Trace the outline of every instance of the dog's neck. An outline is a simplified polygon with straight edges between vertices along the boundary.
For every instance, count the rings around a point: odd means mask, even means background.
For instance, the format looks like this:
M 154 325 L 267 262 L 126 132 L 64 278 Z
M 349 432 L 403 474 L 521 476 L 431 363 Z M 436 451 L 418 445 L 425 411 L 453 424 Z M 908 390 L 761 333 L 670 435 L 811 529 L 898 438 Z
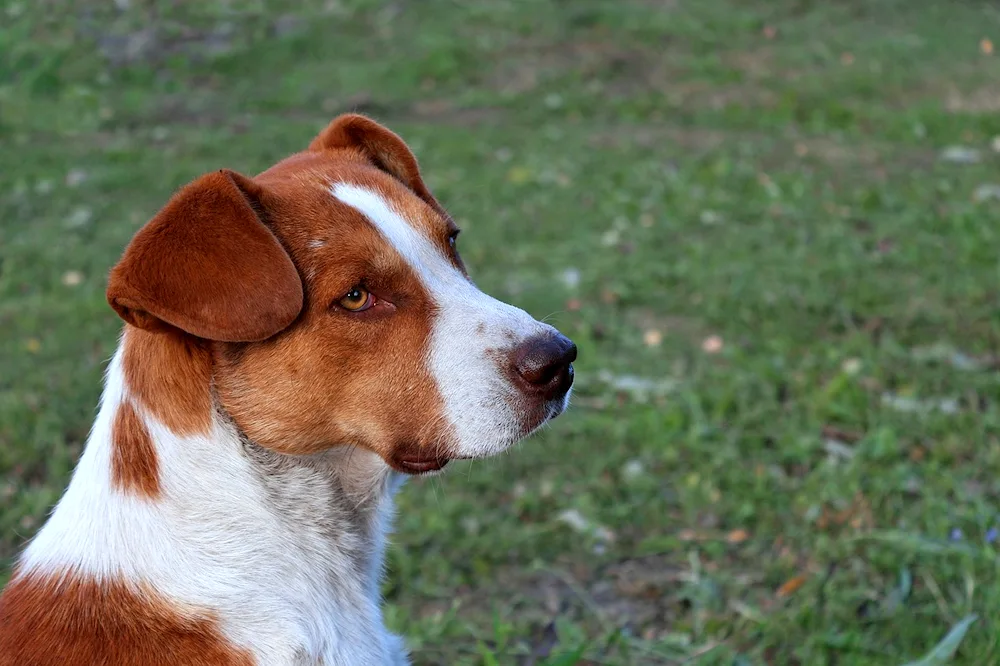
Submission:
M 250 462 L 256 482 L 266 495 L 265 503 L 289 532 L 297 547 L 304 549 L 303 556 L 326 550 L 330 556 L 318 559 L 316 565 L 327 568 L 334 588 L 344 590 L 359 581 L 363 582 L 369 598 L 378 600 L 384 553 L 385 538 L 389 530 L 395 492 L 403 484 L 404 476 L 392 470 L 378 455 L 354 446 L 338 446 L 319 454 L 297 456 L 278 453 L 259 445 L 240 433 L 239 438 L 242 453 Z M 220 413 L 220 423 L 228 422 L 227 415 Z
M 286 456 L 249 442 L 221 409 L 213 410 L 210 427 L 202 434 L 177 435 L 153 416 L 154 410 L 134 406 L 155 452 L 155 493 L 141 493 L 115 476 L 115 447 L 124 444 L 114 430 L 120 409 L 134 400 L 122 367 L 122 345 L 109 366 L 99 414 L 68 489 L 45 526 L 25 550 L 18 572 L 57 575 L 66 572 L 100 581 L 120 581 L 150 588 L 181 606 L 216 616 L 226 637 L 266 664 L 370 663 L 357 654 L 358 645 L 371 650 L 371 663 L 391 663 L 399 648 L 383 628 L 379 592 L 385 538 L 392 514 L 392 498 L 402 479 L 374 453 L 344 445 L 313 456 Z

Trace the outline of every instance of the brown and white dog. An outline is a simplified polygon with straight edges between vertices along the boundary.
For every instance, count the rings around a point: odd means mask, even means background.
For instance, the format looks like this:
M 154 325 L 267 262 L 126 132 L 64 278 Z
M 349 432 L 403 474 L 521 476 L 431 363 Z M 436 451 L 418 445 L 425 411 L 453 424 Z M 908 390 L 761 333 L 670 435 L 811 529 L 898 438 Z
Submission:
M 456 225 L 425 186 L 412 153 L 398 136 L 364 116 L 337 117 L 308 147 L 252 179 L 228 170 L 204 175 L 182 189 L 135 236 L 111 273 L 107 297 L 126 325 L 108 370 L 99 414 L 67 491 L 38 535 L 28 544 L 0 601 L 0 666 L 158 666 L 397 665 L 409 662 L 401 640 L 382 624 L 379 584 L 393 495 L 404 476 L 437 471 L 451 459 L 483 457 L 501 452 L 565 410 L 577 348 L 553 328 L 480 292 L 471 281 L 455 248 Z

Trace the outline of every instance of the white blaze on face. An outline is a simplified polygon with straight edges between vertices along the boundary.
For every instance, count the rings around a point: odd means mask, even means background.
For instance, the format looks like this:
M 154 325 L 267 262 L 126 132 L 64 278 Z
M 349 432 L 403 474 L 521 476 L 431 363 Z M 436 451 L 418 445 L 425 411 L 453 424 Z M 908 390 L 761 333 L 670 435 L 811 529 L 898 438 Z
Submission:
M 346 183 L 337 183 L 330 188 L 333 196 L 364 214 L 413 269 L 439 310 L 433 322 L 428 364 L 444 402 L 445 412 L 457 436 L 456 457 L 479 457 L 498 453 L 526 435 L 523 423 L 525 416 L 516 408 L 519 390 L 513 386 L 496 362 L 496 352 L 505 353 L 528 338 L 554 331 L 551 327 L 536 320 L 524 311 L 490 297 L 475 287 L 436 245 L 403 217 L 386 198 L 369 189 Z

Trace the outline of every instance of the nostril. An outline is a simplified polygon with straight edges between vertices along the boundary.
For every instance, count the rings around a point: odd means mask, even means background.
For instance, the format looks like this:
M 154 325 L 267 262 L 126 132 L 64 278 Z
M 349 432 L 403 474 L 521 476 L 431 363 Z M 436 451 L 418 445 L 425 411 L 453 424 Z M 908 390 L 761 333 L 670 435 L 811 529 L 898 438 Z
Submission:
M 545 362 L 535 362 L 537 359 L 530 359 L 528 363 L 521 365 L 518 369 L 522 377 L 531 384 L 536 385 L 544 385 L 550 382 L 559 371 L 560 367 L 557 363 Z
M 577 358 L 577 348 L 567 337 L 558 335 L 530 339 L 514 350 L 514 368 L 523 380 L 534 387 L 554 392 L 568 390 L 573 378 L 571 363 Z

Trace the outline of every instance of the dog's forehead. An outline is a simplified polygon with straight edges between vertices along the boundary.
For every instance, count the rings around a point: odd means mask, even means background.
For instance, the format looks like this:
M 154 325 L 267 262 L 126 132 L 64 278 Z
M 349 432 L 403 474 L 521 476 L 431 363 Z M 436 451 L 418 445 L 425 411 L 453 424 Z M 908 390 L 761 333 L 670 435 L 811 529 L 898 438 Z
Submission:
M 286 159 L 255 178 L 279 199 L 285 214 L 272 222 L 282 228 L 276 230 L 284 237 L 310 241 L 307 245 L 314 247 L 365 226 L 377 225 L 368 212 L 350 204 L 334 193 L 339 186 L 369 193 L 392 210 L 415 232 L 436 246 L 442 247 L 455 228 L 454 223 L 440 214 L 399 181 L 368 162 L 346 152 L 302 153 Z

